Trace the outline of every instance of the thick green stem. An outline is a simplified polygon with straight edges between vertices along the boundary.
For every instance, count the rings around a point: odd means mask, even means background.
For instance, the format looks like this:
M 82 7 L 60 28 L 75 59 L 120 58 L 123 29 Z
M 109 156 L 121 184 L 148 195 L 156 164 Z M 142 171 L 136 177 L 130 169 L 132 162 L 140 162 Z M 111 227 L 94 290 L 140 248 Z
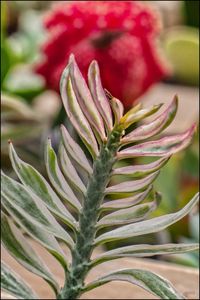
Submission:
M 123 130 L 119 127 L 113 130 L 106 144 L 101 149 L 99 157 L 95 160 L 93 168 L 93 173 L 89 181 L 86 195 L 82 211 L 79 220 L 79 233 L 78 231 L 75 247 L 72 254 L 72 264 L 66 280 L 66 282 L 57 299 L 76 299 L 80 297 L 84 284 L 85 278 L 89 269 L 88 266 L 93 248 L 93 242 L 96 234 L 96 230 L 95 226 L 98 220 L 99 214 L 99 209 L 104 197 L 105 190 L 110 178 L 111 171 L 116 159 L 116 153 L 119 146 L 120 138 Z

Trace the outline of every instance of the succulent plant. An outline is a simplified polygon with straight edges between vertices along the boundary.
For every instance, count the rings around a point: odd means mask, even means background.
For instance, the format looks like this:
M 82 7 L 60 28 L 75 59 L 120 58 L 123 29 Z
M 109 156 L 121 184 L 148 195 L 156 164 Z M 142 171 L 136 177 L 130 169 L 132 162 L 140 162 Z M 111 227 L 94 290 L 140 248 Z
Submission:
M 149 270 L 131 269 L 121 269 L 105 275 L 89 284 L 85 284 L 85 279 L 89 271 L 98 264 L 123 257 L 147 257 L 155 255 L 186 252 L 198 249 L 198 244 L 178 244 L 152 245 L 146 244 L 122 247 L 111 251 L 103 252 L 92 259 L 92 253 L 96 247 L 110 241 L 121 240 L 132 237 L 160 231 L 174 223 L 189 213 L 198 201 L 198 195 L 195 195 L 189 203 L 179 211 L 166 215 L 146 220 L 159 204 L 161 195 L 153 190 L 152 183 L 158 175 L 161 168 L 167 162 L 171 155 L 185 148 L 191 141 L 195 129 L 195 125 L 185 132 L 177 135 L 159 138 L 155 140 L 145 141 L 164 130 L 171 122 L 175 116 L 177 108 L 177 97 L 175 97 L 169 107 L 149 124 L 142 125 L 127 134 L 127 130 L 133 123 L 157 112 L 162 105 L 156 105 L 149 108 L 142 108 L 140 104 L 134 107 L 123 116 L 123 104 L 102 88 L 98 64 L 94 61 L 90 64 L 88 75 L 89 88 L 84 80 L 73 56 L 71 56 L 69 62 L 62 75 L 60 88 L 63 102 L 68 117 L 87 149 L 87 153 L 70 135 L 65 127 L 61 125 L 61 134 L 62 138 L 58 155 L 53 150 L 50 139 L 46 142 L 45 159 L 49 182 L 44 179 L 37 170 L 19 158 L 10 140 L 9 152 L 12 165 L 21 182 L 15 181 L 2 172 L 2 206 L 4 210 L 2 214 L 2 241 L 4 246 L 13 257 L 27 269 L 46 280 L 54 291 L 56 299 L 77 299 L 85 292 L 112 281 L 127 281 L 141 287 L 163 299 L 180 299 L 184 298 L 167 280 Z M 21 278 L 6 265 L 2 264 L 2 289 L 14 296 L 23 299 L 35 299 L 39 298 Z M 37 241 L 51 253 L 63 267 L 65 272 L 64 286 L 60 288 L 56 280 L 40 258 L 31 247 L 20 228 Z M 158 159 L 149 164 L 118 167 L 117 162 L 122 159 L 143 156 L 150 156 Z M 111 178 L 121 174 L 131 175 L 132 177 L 114 185 Z M 59 243 L 60 240 L 70 249 L 72 258 L 69 262 Z M 107 200 L 108 196 L 114 194 L 119 199 Z M 149 195 L 154 196 L 152 201 L 143 202 Z M 65 230 L 59 223 L 64 223 L 69 230 Z

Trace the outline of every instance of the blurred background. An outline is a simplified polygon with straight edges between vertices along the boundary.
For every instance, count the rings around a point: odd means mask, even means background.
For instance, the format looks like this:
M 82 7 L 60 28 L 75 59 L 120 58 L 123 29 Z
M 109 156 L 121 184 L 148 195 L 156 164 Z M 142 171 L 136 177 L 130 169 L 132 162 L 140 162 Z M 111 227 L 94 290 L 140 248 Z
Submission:
M 12 140 L 20 156 L 44 174 L 43 153 L 44 142 L 47 136 L 51 135 L 56 149 L 59 139 L 58 125 L 67 122 L 59 94 L 59 81 L 61 73 L 67 63 L 70 53 L 74 53 L 82 73 L 86 76 L 89 63 L 95 58 L 99 63 L 104 87 L 123 102 L 126 110 L 136 103 L 141 102 L 146 106 L 156 103 L 163 102 L 167 105 L 177 93 L 179 97 L 179 108 L 176 119 L 164 134 L 177 133 L 185 130 L 194 122 L 198 122 L 199 109 L 198 105 L 199 85 L 199 1 L 119 1 L 115 2 L 111 1 L 76 1 L 1 1 L 1 155 L 2 167 L 4 171 L 14 176 L 9 161 L 7 147 L 8 138 Z M 165 214 L 179 209 L 198 191 L 199 137 L 198 128 L 192 145 L 184 151 L 174 156 L 164 168 L 155 183 L 155 188 L 162 193 L 163 199 L 155 215 Z M 193 213 L 161 233 L 147 236 L 127 242 L 134 243 L 199 242 L 199 215 L 196 210 Z M 194 267 L 198 267 L 199 258 L 197 252 L 174 256 L 164 256 L 156 258 Z M 116 245 L 111 243 L 105 247 L 111 248 Z

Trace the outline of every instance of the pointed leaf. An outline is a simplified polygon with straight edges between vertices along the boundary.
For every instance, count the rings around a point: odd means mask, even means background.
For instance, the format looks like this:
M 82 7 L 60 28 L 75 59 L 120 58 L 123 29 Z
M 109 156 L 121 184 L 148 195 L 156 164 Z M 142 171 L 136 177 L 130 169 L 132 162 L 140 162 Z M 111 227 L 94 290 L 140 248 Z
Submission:
M 167 156 L 167 157 L 162 158 L 155 161 L 154 162 L 143 165 L 139 165 L 127 166 L 119 168 L 114 169 L 112 173 L 112 175 L 128 175 L 132 177 L 137 178 L 143 177 L 152 173 L 162 168 L 168 161 L 170 157 L 171 156 Z
M 113 112 L 115 117 L 115 125 L 119 124 L 124 112 L 124 108 L 122 102 L 116 98 L 112 97 L 110 100 L 110 102 L 112 109 Z
M 107 187 L 105 193 L 107 194 L 126 193 L 130 193 L 142 190 L 148 186 L 155 180 L 159 173 L 159 171 L 157 171 L 152 174 L 147 176 L 147 177 L 141 179 L 128 181 L 117 184 L 113 186 Z
M 75 220 L 73 216 L 69 212 L 60 200 L 56 194 L 46 180 L 41 176 L 39 172 L 30 165 L 22 161 L 17 155 L 11 142 L 9 148 L 10 157 L 13 168 L 18 176 L 21 182 L 28 188 L 43 201 L 50 211 L 51 211 L 65 222 L 72 225 L 75 224 Z
M 74 208 L 79 211 L 80 211 L 81 207 L 81 205 L 74 194 L 71 188 L 65 179 L 59 167 L 56 155 L 51 145 L 51 142 L 49 138 L 48 141 L 46 145 L 45 158 L 45 162 L 48 175 L 49 178 L 52 185 L 58 194 L 68 203 Z M 66 163 L 65 166 L 66 168 Z
M 164 129 L 170 125 L 174 118 L 176 114 L 178 106 L 178 100 L 177 96 L 175 96 L 172 102 L 166 110 L 154 120 L 147 124 L 142 125 L 137 128 L 123 138 L 122 138 L 121 142 L 122 144 L 126 144 L 134 142 L 139 142 L 137 141 L 143 140 L 158 134 L 164 130 Z
M 18 299 L 39 299 L 38 295 L 33 292 L 29 286 L 12 270 L 6 264 L 2 263 L 1 264 L 1 289 L 7 292 L 11 295 L 12 295 Z
M 196 127 L 195 123 L 190 129 L 183 133 L 167 137 L 165 137 L 155 141 L 151 141 L 139 144 L 128 148 L 121 151 L 117 154 L 118 158 L 121 159 L 132 157 L 149 156 L 162 156 L 171 155 L 187 147 L 190 143 L 192 139 Z
M 53 234 L 64 241 L 71 248 L 73 245 L 73 241 L 68 233 L 62 228 L 43 203 L 40 199 L 29 190 L 27 190 L 24 186 L 5 175 L 1 173 L 2 191 L 3 198 L 2 203 L 7 209 L 7 203 L 9 202 L 11 206 L 26 218 L 28 218 L 42 228 Z
M 92 169 L 85 154 L 81 148 L 73 139 L 68 132 L 66 128 L 62 125 L 61 126 L 61 131 L 62 139 L 65 149 L 76 162 L 86 171 L 90 174 L 92 173 Z
M 148 291 L 152 294 L 160 297 L 160 299 L 186 299 L 179 293 L 178 293 L 170 282 L 162 277 L 152 272 L 146 270 L 134 269 L 124 269 L 113 273 L 106 275 L 87 285 L 83 292 L 85 292 L 107 283 L 111 281 L 125 281 L 136 285 Z
M 127 128 L 134 123 L 139 121 L 155 113 L 160 109 L 163 104 L 157 104 L 159 105 L 155 105 L 149 108 L 147 108 L 141 109 L 137 111 L 137 106 L 136 106 L 134 111 L 134 107 L 132 110 L 128 111 L 128 113 L 122 117 L 120 123 L 123 124 L 123 125 L 125 129 Z
M 162 216 L 139 222 L 134 224 L 126 225 L 111 231 L 103 234 L 96 238 L 95 243 L 95 245 L 101 244 L 115 240 L 120 240 L 136 236 L 152 233 L 160 231 L 175 223 L 189 213 L 194 206 L 198 201 L 199 200 L 199 196 L 197 193 L 190 202 L 184 207 L 180 210 L 178 212 Z
M 78 133 L 80 137 L 86 146 L 93 157 L 93 158 L 98 155 L 98 148 L 97 143 L 92 130 L 81 109 L 78 103 L 75 93 L 73 89 L 71 80 L 69 77 L 69 69 L 70 65 L 68 65 L 63 72 L 60 83 L 60 90 L 63 103 L 64 106 L 69 119 Z
M 49 283 L 57 294 L 58 291 L 58 285 L 55 280 L 53 276 L 47 267 L 27 241 L 21 232 L 14 224 L 6 215 L 2 213 L 1 218 L 1 238 L 3 245 L 16 260 L 29 271 L 41 277 Z
M 93 99 L 86 83 L 77 65 L 73 55 L 71 55 L 69 61 L 70 69 L 69 71 L 72 82 L 73 89 L 75 93 L 77 99 L 82 110 L 90 124 L 91 125 L 93 126 L 100 136 L 102 140 L 106 140 L 106 138 L 104 126 L 103 121 L 95 104 L 94 103 Z
M 111 131 L 113 127 L 112 119 L 112 115 L 111 108 L 101 83 L 99 67 L 98 68 L 98 64 L 95 60 L 90 64 L 88 72 L 88 81 L 91 93 L 97 107 L 105 123 L 108 130 L 109 131 Z
M 109 214 L 105 216 L 98 221 L 96 226 L 98 229 L 103 228 L 109 226 L 123 225 L 137 222 L 145 219 L 150 213 L 156 209 L 160 202 L 160 195 L 156 193 L 155 196 L 155 201 L 150 202 L 134 206 L 129 208 L 123 209 L 120 210 Z
M 65 176 L 72 184 L 72 185 L 84 195 L 85 195 L 86 191 L 86 188 L 79 176 L 69 157 L 68 156 L 67 152 L 65 150 L 64 146 L 61 145 L 60 150 L 60 157 L 61 167 L 63 172 Z
M 28 233 L 32 238 L 36 240 L 42 245 L 60 262 L 63 267 L 67 270 L 67 264 L 65 256 L 57 241 L 54 236 L 43 229 L 35 222 L 26 215 L 25 214 L 21 214 L 19 210 L 16 209 L 14 205 L 12 205 L 11 201 L 10 203 L 4 195 L 2 195 L 2 204 L 3 206 L 17 223 L 24 229 L 24 231 Z
M 152 186 L 149 186 L 144 192 L 137 194 L 133 196 L 127 198 L 123 198 L 118 200 L 114 200 L 103 203 L 100 208 L 100 211 L 102 211 L 117 210 L 122 209 L 129 208 L 141 202 L 145 199 L 152 189 Z
M 163 255 L 183 253 L 192 251 L 200 249 L 199 248 L 199 244 L 174 244 L 154 245 L 150 245 L 146 244 L 129 246 L 122 247 L 112 250 L 106 252 L 99 255 L 91 262 L 90 266 L 91 268 L 106 261 L 109 261 L 115 259 L 126 257 L 150 257 L 156 255 Z

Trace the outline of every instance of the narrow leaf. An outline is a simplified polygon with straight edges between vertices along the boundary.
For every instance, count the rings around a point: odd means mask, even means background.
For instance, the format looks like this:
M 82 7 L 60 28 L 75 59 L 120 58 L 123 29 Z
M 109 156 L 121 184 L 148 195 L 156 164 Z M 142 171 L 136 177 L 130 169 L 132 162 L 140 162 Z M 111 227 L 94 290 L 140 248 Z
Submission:
M 147 244 L 128 246 L 122 247 L 112 250 L 108 251 L 97 256 L 90 264 L 91 268 L 101 263 L 115 259 L 126 257 L 150 257 L 156 255 L 176 254 L 188 252 L 198 250 L 199 248 L 199 244 L 176 244 L 154 245 L 147 245 Z
M 85 154 L 81 148 L 73 139 L 68 132 L 66 128 L 62 125 L 61 127 L 61 131 L 62 139 L 65 149 L 76 162 L 86 171 L 90 174 L 92 173 L 92 169 Z
M 73 245 L 73 241 L 68 233 L 62 228 L 43 203 L 40 199 L 29 190 L 27 190 L 24 186 L 5 175 L 1 173 L 2 191 L 2 195 L 4 196 L 2 200 L 2 204 L 7 208 L 7 203 L 9 202 L 11 206 L 26 218 L 28 218 L 42 228 L 53 234 L 64 241 L 71 248 Z
M 113 186 L 107 187 L 105 193 L 107 194 L 126 193 L 130 193 L 142 190 L 148 186 L 155 180 L 159 173 L 159 171 L 157 171 L 152 174 L 147 176 L 147 177 L 141 179 L 128 181 L 117 184 Z
M 100 113 L 103 118 L 105 123 L 108 130 L 109 131 L 111 131 L 113 127 L 112 119 L 112 115 L 111 108 L 101 83 L 99 67 L 98 68 L 98 64 L 95 60 L 90 64 L 88 72 L 88 81 L 91 93 L 97 107 Z
M 69 204 L 74 208 L 80 212 L 81 206 L 79 202 L 73 192 L 71 188 L 65 179 L 59 167 L 56 155 L 51 145 L 51 142 L 49 138 L 46 146 L 45 157 L 45 162 L 48 175 L 49 178 L 52 185 L 58 194 Z M 65 172 L 70 171 L 69 168 L 65 170 L 67 171 Z M 66 163 L 65 166 L 63 167 L 66 167 Z
M 12 295 L 18 299 L 39 299 L 38 295 L 33 292 L 29 286 L 23 281 L 19 275 L 18 275 L 5 264 L 3 263 L 1 263 L 1 289 L 7 292 L 11 295 Z
M 123 125 L 125 129 L 127 128 L 134 123 L 139 121 L 155 113 L 160 109 L 163 104 L 157 104 L 159 105 L 155 105 L 149 108 L 141 109 L 137 111 L 136 109 L 131 110 L 121 118 L 120 123 L 123 124 Z M 137 109 L 137 106 L 136 107 Z
M 102 277 L 95 281 L 87 285 L 83 292 L 85 292 L 112 281 L 125 281 L 131 283 L 140 287 L 146 290 L 152 294 L 157 296 L 161 299 L 186 299 L 179 293 L 178 293 L 170 282 L 162 277 L 152 272 L 146 270 L 134 269 L 124 269 L 113 273 L 111 273 Z
M 192 139 L 196 127 L 195 123 L 190 129 L 183 133 L 167 137 L 165 137 L 155 141 L 151 141 L 143 143 L 130 147 L 119 152 L 118 153 L 118 158 L 121 159 L 132 157 L 149 156 L 162 156 L 171 155 L 187 147 L 190 143 Z
M 69 157 L 68 156 L 67 152 L 65 150 L 64 146 L 61 145 L 60 150 L 60 157 L 61 167 L 63 172 L 65 176 L 72 184 L 72 185 L 84 195 L 85 195 L 86 191 L 86 188 L 79 176 Z M 79 205 L 80 207 L 80 204 Z
M 36 240 L 47 249 L 53 255 L 54 255 L 64 268 L 67 269 L 67 264 L 65 256 L 57 241 L 54 236 L 42 228 L 28 216 L 24 214 L 21 214 L 19 210 L 16 209 L 14 205 L 12 205 L 11 201 L 10 203 L 4 195 L 2 195 L 2 204 L 3 206 L 13 218 L 24 230 L 26 232 L 34 239 Z
M 124 112 L 124 108 L 122 102 L 116 98 L 114 97 L 113 96 L 110 100 L 110 102 L 112 109 L 113 112 L 115 117 L 115 125 L 119 124 Z
M 9 149 L 10 158 L 13 168 L 21 181 L 24 185 L 28 188 L 43 201 L 50 211 L 51 211 L 57 216 L 61 218 L 64 222 L 68 222 L 68 224 L 75 224 L 75 220 L 73 216 L 69 212 L 60 200 L 56 194 L 46 180 L 41 176 L 39 172 L 30 165 L 22 161 L 17 155 L 11 142 L 10 144 Z
M 154 201 L 138 205 L 111 213 L 105 216 L 98 221 L 96 226 L 98 229 L 110 226 L 123 225 L 137 222 L 145 219 L 150 213 L 156 209 L 160 202 L 160 196 L 159 194 L 155 194 L 155 199 Z
M 168 161 L 170 157 L 171 156 L 168 156 L 157 160 L 154 162 L 148 164 L 142 165 L 124 166 L 126 167 L 117 168 L 113 170 L 112 175 L 128 175 L 135 178 L 143 177 L 152 173 L 162 168 Z
M 152 189 L 152 186 L 149 186 L 144 192 L 136 194 L 136 195 L 126 198 L 121 198 L 123 199 L 109 201 L 102 204 L 100 208 L 101 211 L 117 210 L 122 209 L 129 208 L 141 202 L 145 199 Z
M 81 109 L 79 105 L 75 94 L 73 90 L 71 79 L 69 77 L 69 69 L 70 65 L 68 65 L 63 72 L 60 83 L 60 90 L 63 103 L 67 114 L 70 121 L 73 125 L 76 130 L 84 143 L 93 157 L 93 158 L 97 156 L 99 151 L 98 152 L 98 148 L 97 143 L 92 130 Z
M 157 232 L 162 230 L 173 224 L 182 218 L 190 212 L 199 199 L 199 195 L 197 193 L 190 202 L 184 207 L 180 210 L 178 212 L 158 217 L 147 220 L 133 224 L 127 225 L 121 227 L 111 231 L 103 234 L 96 238 L 95 243 L 95 245 L 101 244 L 115 240 L 120 240 L 146 234 Z
M 138 141 L 146 139 L 160 133 L 162 131 L 171 124 L 176 114 L 178 106 L 178 100 L 177 96 L 175 96 L 172 102 L 166 110 L 154 120 L 148 124 L 145 124 L 141 126 L 134 130 L 123 138 L 122 138 L 121 142 L 122 144 L 126 144 L 134 142 L 138 142 Z
M 106 138 L 103 121 L 95 104 L 92 97 L 84 78 L 83 77 L 77 65 L 73 55 L 71 55 L 69 61 L 70 69 L 69 71 L 72 82 L 73 89 L 80 106 L 87 119 L 89 123 L 93 126 L 100 136 L 102 140 L 106 140 Z
M 58 285 L 55 280 L 53 276 L 47 267 L 27 241 L 21 232 L 7 216 L 2 212 L 1 219 L 1 238 L 3 245 L 16 260 L 29 271 L 41 277 L 45 280 L 51 285 L 57 295 L 58 289 Z

